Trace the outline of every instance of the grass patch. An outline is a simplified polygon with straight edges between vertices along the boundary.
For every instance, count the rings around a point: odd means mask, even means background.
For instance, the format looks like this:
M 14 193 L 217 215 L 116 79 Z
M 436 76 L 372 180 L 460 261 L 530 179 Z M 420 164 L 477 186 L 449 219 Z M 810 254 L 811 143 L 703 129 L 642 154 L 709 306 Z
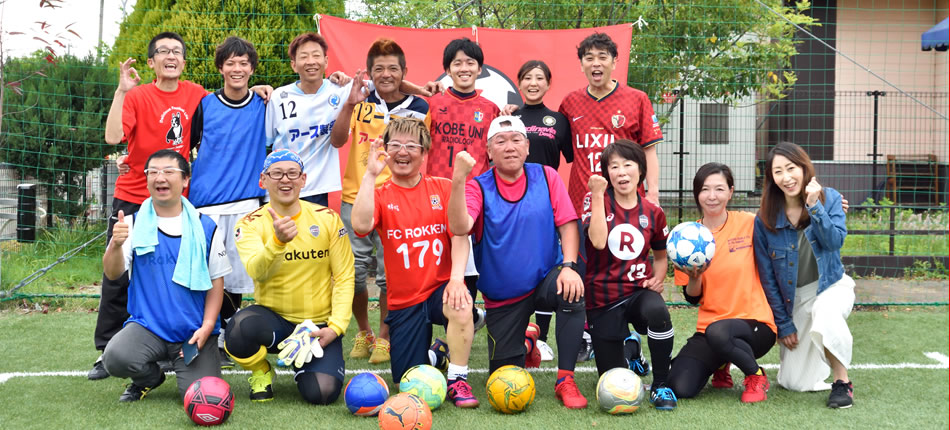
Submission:
M 631 417 L 614 417 L 601 412 L 595 405 L 594 390 L 597 378 L 594 372 L 578 372 L 578 384 L 591 403 L 587 410 L 571 411 L 562 408 L 554 397 L 554 373 L 534 373 L 538 391 L 535 403 L 525 415 L 505 416 L 494 412 L 488 405 L 484 387 L 488 374 L 474 372 L 469 378 L 482 405 L 477 410 L 461 410 L 446 404 L 434 412 L 434 428 L 498 429 L 507 428 L 709 428 L 800 428 L 811 425 L 829 428 L 948 428 L 948 371 L 927 369 L 851 370 L 855 386 L 855 406 L 847 410 L 831 410 L 825 407 L 826 393 L 794 393 L 775 385 L 775 370 L 768 373 L 773 385 L 767 401 L 751 405 L 740 404 L 741 376 L 734 372 L 737 386 L 730 390 L 717 390 L 707 387 L 697 399 L 683 399 L 673 412 L 660 412 L 647 405 Z M 116 401 L 127 381 L 114 378 L 93 382 L 82 376 L 53 376 L 43 377 L 13 378 L 0 385 L 0 401 L 4 406 L 4 428 L 179 428 L 192 426 L 181 408 L 174 382 L 170 379 L 141 402 L 121 405 Z M 5 311 L 0 314 L 0 344 L 5 345 L 4 360 L 0 361 L 0 372 L 86 371 L 96 358 L 91 341 L 96 314 L 91 312 L 52 312 L 48 314 Z M 923 352 L 948 352 L 948 307 L 877 307 L 854 312 L 849 321 L 854 337 L 854 363 L 914 363 L 935 364 Z M 290 375 L 278 375 L 275 381 L 276 400 L 265 404 L 251 404 L 245 374 L 225 375 L 236 396 L 235 413 L 226 425 L 231 428 L 252 428 L 268 422 L 288 428 L 376 429 L 376 420 L 351 416 L 340 400 L 326 407 L 314 407 L 301 401 Z M 676 335 L 674 352 L 679 350 L 694 330 L 696 318 L 695 308 L 675 308 L 671 309 Z M 476 334 L 470 367 L 487 368 L 485 331 Z M 347 360 L 347 368 L 388 369 L 388 365 L 371 365 L 365 360 Z M 351 322 L 343 349 L 349 351 L 357 326 Z M 778 363 L 777 347 L 759 361 L 763 364 Z M 932 330 L 937 334 L 928 336 L 913 335 Z M 593 368 L 593 362 L 579 364 L 579 368 Z M 378 321 L 378 314 L 371 310 L 370 321 Z M 552 325 L 549 342 L 554 346 Z

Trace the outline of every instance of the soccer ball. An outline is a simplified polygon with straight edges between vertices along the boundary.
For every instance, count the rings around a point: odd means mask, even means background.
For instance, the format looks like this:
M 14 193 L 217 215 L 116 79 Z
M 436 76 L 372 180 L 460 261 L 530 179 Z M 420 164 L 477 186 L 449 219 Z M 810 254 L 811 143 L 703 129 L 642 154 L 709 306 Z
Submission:
M 493 372 L 487 381 L 486 388 L 490 405 L 497 411 L 507 414 L 513 414 L 525 411 L 533 402 L 535 395 L 535 384 L 533 378 L 525 369 L 512 365 L 506 365 Z
M 400 393 L 391 397 L 383 403 L 378 415 L 378 422 L 380 430 L 389 430 L 410 429 L 427 430 L 431 429 L 432 423 L 432 413 L 427 405 L 418 397 L 409 393 Z
M 685 222 L 676 226 L 670 233 L 667 240 L 667 249 L 668 257 L 674 266 L 679 269 L 701 267 L 708 263 L 714 257 L 716 245 L 712 233 L 708 228 L 697 222 Z
M 376 416 L 382 405 L 389 396 L 389 390 L 385 381 L 380 377 L 373 373 L 366 372 L 357 375 L 348 382 L 344 391 L 344 402 L 349 411 L 355 415 L 360 416 Z
M 220 378 L 212 376 L 208 376 L 199 379 L 192 383 L 185 392 L 184 401 L 184 409 L 189 418 L 198 425 L 211 426 L 224 423 L 228 418 L 233 410 L 234 400 L 229 384 Z
M 400 381 L 399 388 L 400 392 L 413 394 L 417 396 L 433 410 L 438 408 L 443 402 L 445 398 L 447 389 L 447 381 L 440 371 L 431 365 L 422 364 L 422 365 L 413 366 L 404 373 Z
M 632 413 L 637 411 L 644 397 L 644 392 L 641 380 L 634 372 L 626 368 L 619 367 L 608 370 L 600 377 L 597 385 L 596 396 L 598 402 L 605 411 L 615 415 Z

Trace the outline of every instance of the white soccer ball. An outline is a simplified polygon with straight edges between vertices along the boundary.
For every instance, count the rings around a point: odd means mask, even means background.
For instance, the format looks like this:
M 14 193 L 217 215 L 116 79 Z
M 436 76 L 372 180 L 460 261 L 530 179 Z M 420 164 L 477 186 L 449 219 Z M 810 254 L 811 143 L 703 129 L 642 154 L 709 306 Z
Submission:
M 708 228 L 697 222 L 685 222 L 678 225 L 668 234 L 667 247 L 668 258 L 677 269 L 702 267 L 707 264 L 713 257 L 715 253 L 715 243 L 712 233 Z

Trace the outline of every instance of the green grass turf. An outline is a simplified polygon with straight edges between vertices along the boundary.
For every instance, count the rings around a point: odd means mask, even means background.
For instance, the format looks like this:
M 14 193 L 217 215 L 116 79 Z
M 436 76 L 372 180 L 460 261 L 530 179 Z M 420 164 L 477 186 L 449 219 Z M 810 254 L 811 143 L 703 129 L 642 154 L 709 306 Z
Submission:
M 487 402 L 484 385 L 488 375 L 474 372 L 469 378 L 482 405 L 477 410 L 460 410 L 447 403 L 434 412 L 434 428 L 482 429 L 545 428 L 808 428 L 948 428 L 948 371 L 944 369 L 852 369 L 850 374 L 855 384 L 855 406 L 847 410 L 832 410 L 825 407 L 828 392 L 796 393 L 779 388 L 774 381 L 774 370 L 768 374 L 773 384 L 766 402 L 750 405 L 740 404 L 741 378 L 737 371 L 732 372 L 737 384 L 732 390 L 705 389 L 697 399 L 683 399 L 673 412 L 658 411 L 647 405 L 631 416 L 609 416 L 595 405 L 596 373 L 578 372 L 578 385 L 592 404 L 584 411 L 565 410 L 554 397 L 554 372 L 534 373 L 538 391 L 536 400 L 527 413 L 508 417 L 493 411 Z M 183 412 L 173 380 L 169 380 L 142 401 L 130 405 L 116 402 L 127 381 L 114 378 L 90 382 L 83 376 L 44 376 L 40 377 L 14 377 L 0 384 L 0 427 L 12 429 L 29 428 L 183 428 L 193 426 Z M 0 313 L 0 372 L 86 371 L 97 357 L 91 342 L 96 313 L 60 312 L 23 314 L 17 310 Z M 926 308 L 894 308 L 856 311 L 849 320 L 854 336 L 854 363 L 900 364 L 911 363 L 936 364 L 922 353 L 948 351 L 948 311 L 946 307 Z M 225 375 L 236 397 L 235 411 L 225 428 L 289 428 L 365 429 L 376 428 L 376 419 L 350 416 L 341 399 L 329 406 L 317 407 L 302 402 L 289 375 L 278 375 L 275 381 L 276 400 L 261 405 L 249 402 L 246 374 Z M 693 331 L 696 316 L 695 309 L 672 309 L 677 351 Z M 485 333 L 478 332 L 470 366 L 483 369 L 487 367 Z M 371 366 L 365 360 L 347 360 L 347 369 L 366 368 L 388 369 L 388 365 Z M 777 347 L 760 361 L 764 365 L 778 363 Z M 352 323 L 344 345 L 346 352 L 350 349 L 356 325 Z M 592 368 L 593 362 L 579 364 L 580 368 Z M 371 310 L 371 322 L 378 315 Z

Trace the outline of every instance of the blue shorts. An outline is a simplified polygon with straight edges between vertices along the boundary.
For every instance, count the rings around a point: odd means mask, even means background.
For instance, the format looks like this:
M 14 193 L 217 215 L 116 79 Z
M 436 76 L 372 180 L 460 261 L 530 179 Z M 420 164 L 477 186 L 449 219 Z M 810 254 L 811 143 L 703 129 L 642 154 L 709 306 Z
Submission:
M 398 385 L 404 372 L 413 366 L 421 364 L 429 364 L 428 350 L 432 340 L 432 324 L 446 326 L 448 322 L 443 312 L 443 302 L 442 297 L 447 283 L 443 283 L 425 300 L 415 305 L 397 310 L 390 310 L 384 322 L 389 325 L 390 330 L 391 354 L 391 366 L 393 382 Z
M 329 193 L 322 193 L 324 194 L 319 194 L 302 197 L 300 199 L 311 203 L 321 205 L 328 208 L 328 201 Z

